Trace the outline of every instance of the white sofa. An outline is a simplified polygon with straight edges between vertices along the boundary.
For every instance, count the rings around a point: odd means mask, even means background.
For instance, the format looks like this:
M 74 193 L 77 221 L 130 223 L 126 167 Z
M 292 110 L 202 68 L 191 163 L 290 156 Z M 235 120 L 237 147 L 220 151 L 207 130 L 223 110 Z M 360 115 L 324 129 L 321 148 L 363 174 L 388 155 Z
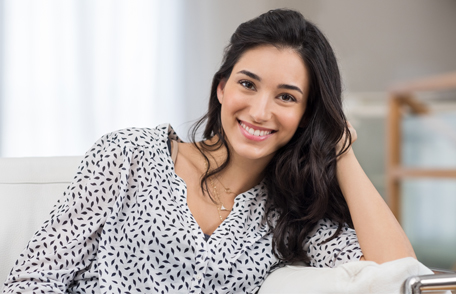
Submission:
M 0 200 L 2 213 L 0 215 L 0 281 L 5 281 L 6 277 L 20 253 L 25 247 L 28 241 L 46 219 L 53 206 L 74 177 L 77 167 L 83 157 L 42 157 L 40 158 L 0 158 Z
M 0 281 L 4 282 L 15 261 L 33 234 L 41 225 L 47 217 L 53 206 L 73 178 L 82 157 L 45 157 L 41 158 L 0 158 L 0 200 L 2 212 L 0 216 Z M 407 277 L 433 273 L 413 258 L 408 258 L 380 265 L 370 262 L 353 262 L 334 269 L 321 269 L 298 266 L 289 266 L 275 271 L 268 277 L 260 290 L 259 294 L 275 293 L 402 293 L 404 281 Z

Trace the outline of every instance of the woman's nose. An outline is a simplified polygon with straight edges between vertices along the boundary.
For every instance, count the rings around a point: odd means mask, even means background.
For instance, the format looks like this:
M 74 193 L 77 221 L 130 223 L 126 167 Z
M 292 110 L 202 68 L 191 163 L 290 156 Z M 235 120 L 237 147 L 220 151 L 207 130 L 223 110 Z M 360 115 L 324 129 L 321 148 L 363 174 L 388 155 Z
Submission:
M 255 98 L 257 99 L 252 99 L 250 107 L 250 115 L 253 121 L 254 121 L 259 123 L 267 121 L 271 119 L 272 111 L 271 106 L 270 99 L 268 95 L 259 95 Z

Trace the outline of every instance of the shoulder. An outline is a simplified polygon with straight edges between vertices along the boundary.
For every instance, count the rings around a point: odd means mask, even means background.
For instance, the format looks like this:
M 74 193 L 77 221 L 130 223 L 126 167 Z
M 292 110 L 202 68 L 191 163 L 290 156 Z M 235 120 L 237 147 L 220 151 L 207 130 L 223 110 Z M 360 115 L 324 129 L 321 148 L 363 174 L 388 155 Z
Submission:
M 166 157 L 169 154 L 167 144 L 168 138 L 180 140 L 179 139 L 172 128 L 169 124 L 163 124 L 153 128 L 128 128 L 119 130 L 106 134 L 99 138 L 85 154 L 84 160 L 90 162 L 85 164 L 89 167 L 89 163 L 98 166 L 103 165 L 103 162 L 112 161 L 111 164 L 118 163 L 124 160 L 131 160 L 134 153 L 138 151 L 143 152 L 147 150 L 153 154 L 159 154 Z
M 178 138 L 172 127 L 168 124 L 162 124 L 154 128 L 128 128 L 122 129 L 106 134 L 99 139 L 95 145 L 107 145 L 124 149 L 134 149 L 144 147 L 165 147 L 169 138 L 174 139 L 178 139 Z
M 329 219 L 325 218 L 319 221 L 315 226 L 312 232 L 307 236 L 304 248 L 310 258 L 310 265 L 317 267 L 334 267 L 340 264 L 352 261 L 359 260 L 363 254 L 359 245 L 355 230 L 351 228 L 346 224 L 340 224 Z M 342 226 L 340 233 L 338 235 L 334 235 L 340 226 Z

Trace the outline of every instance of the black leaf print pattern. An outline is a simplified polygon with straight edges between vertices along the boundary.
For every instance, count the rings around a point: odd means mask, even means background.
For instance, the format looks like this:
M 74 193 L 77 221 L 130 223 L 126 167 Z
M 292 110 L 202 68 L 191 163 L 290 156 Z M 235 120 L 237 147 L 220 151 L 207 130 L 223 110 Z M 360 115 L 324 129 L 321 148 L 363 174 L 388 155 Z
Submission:
M 267 192 L 263 182 L 248 191 L 237 196 L 232 212 L 207 241 L 187 206 L 185 182 L 175 174 L 167 143 L 169 139 L 179 140 L 171 126 L 165 124 L 152 129 L 126 129 L 108 134 L 99 139 L 86 154 L 73 181 L 55 207 L 49 218 L 31 240 L 16 262 L 5 284 L 3 293 L 211 293 L 255 293 L 272 270 L 282 266 L 271 251 L 272 237 L 266 224 L 264 210 Z M 329 220 L 323 219 L 318 224 L 304 246 L 311 258 L 311 265 L 317 267 L 333 267 L 352 260 L 358 260 L 362 255 L 354 230 L 345 227 L 340 235 L 329 243 L 319 246 L 320 242 L 332 234 L 338 227 Z

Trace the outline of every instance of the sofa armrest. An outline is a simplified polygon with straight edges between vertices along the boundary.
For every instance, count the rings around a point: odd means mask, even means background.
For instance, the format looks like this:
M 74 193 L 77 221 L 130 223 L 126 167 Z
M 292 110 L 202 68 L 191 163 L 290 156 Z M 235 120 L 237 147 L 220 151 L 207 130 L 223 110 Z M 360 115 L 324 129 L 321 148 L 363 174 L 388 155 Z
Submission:
M 71 182 L 77 171 L 77 167 L 82 160 L 82 156 L 74 157 L 56 157 L 0 158 L 0 283 L 4 282 L 14 263 L 32 236 L 49 216 L 50 212 L 58 199 L 61 198 L 66 188 Z
M 456 290 L 456 273 L 454 272 L 452 273 L 439 274 L 431 275 L 425 275 L 413 276 L 408 278 L 405 283 L 405 289 L 404 294 L 419 294 L 423 291 L 442 290 Z

